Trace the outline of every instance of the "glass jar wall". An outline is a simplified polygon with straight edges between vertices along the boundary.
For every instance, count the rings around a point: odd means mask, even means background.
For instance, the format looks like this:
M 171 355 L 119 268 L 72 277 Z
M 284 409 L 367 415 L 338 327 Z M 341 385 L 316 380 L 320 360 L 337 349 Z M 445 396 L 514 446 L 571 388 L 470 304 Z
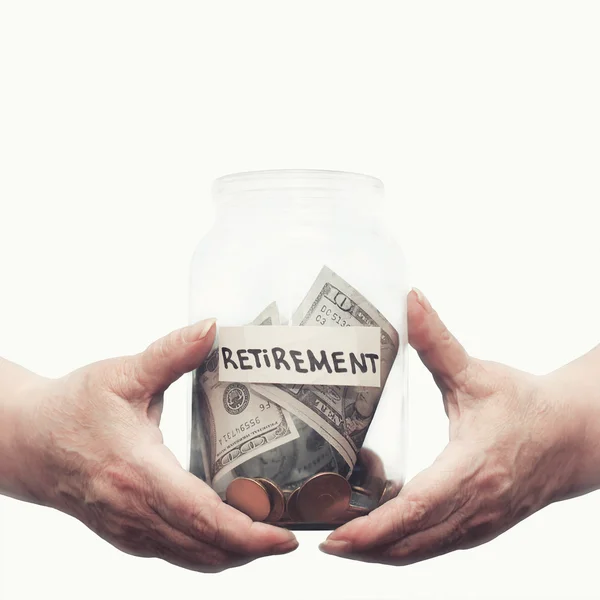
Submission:
M 190 415 L 190 471 L 205 480 L 223 499 L 256 519 L 291 528 L 327 529 L 364 514 L 397 494 L 403 484 L 405 469 L 406 398 L 406 296 L 408 291 L 402 252 L 390 236 L 382 214 L 383 184 L 375 178 L 353 173 L 290 170 L 233 174 L 217 180 L 212 191 L 216 206 L 216 222 L 197 247 L 191 264 L 190 321 L 211 317 L 217 318 L 217 337 L 213 351 L 194 375 Z M 300 327 L 326 327 L 329 336 L 342 327 L 380 327 L 381 337 L 381 385 L 377 387 L 327 383 L 327 376 L 318 386 L 304 383 L 260 383 L 220 380 L 219 331 L 224 327 L 250 326 L 288 328 L 291 335 Z

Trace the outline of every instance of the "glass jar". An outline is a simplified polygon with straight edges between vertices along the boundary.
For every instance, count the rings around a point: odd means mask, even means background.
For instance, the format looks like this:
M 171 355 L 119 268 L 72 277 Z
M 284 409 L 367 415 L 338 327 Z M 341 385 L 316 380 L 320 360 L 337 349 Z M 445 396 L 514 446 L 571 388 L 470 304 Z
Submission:
M 406 297 L 408 292 L 403 254 L 387 230 L 382 208 L 383 184 L 373 177 L 351 173 L 309 170 L 284 170 L 233 174 L 217 179 L 212 189 L 217 211 L 214 225 L 195 250 L 191 266 L 190 322 L 214 316 L 218 321 L 215 347 L 203 365 L 194 372 L 190 424 L 190 470 L 209 484 L 226 501 L 256 519 L 295 529 L 329 529 L 369 511 L 398 494 L 404 481 L 406 436 Z M 228 346 L 261 335 L 258 350 L 225 348 L 225 332 Z M 265 375 L 261 372 L 280 350 L 285 357 Z M 365 351 L 365 333 L 378 344 L 372 355 Z M 289 350 L 303 339 L 305 353 Z M 347 328 L 378 327 L 377 332 Z M 320 345 L 341 350 L 329 354 Z M 367 376 L 378 377 L 377 383 L 365 380 Z M 292 378 L 274 382 L 272 376 Z

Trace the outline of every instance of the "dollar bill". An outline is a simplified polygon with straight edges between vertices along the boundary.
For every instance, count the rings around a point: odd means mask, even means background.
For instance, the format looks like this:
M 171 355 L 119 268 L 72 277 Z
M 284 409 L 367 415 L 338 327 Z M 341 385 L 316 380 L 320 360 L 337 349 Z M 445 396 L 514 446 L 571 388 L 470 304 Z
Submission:
M 201 458 L 193 458 L 195 451 L 199 456 L 203 451 L 205 458 L 202 468 L 205 480 L 212 484 L 240 464 L 260 454 L 270 451 L 299 437 L 298 432 L 289 412 L 274 402 L 256 393 L 253 384 L 220 382 L 218 370 L 219 364 L 219 347 L 214 347 L 203 365 L 195 371 L 193 383 L 193 412 L 192 465 L 200 469 Z M 272 302 L 251 325 L 279 325 L 279 316 L 276 304 Z
M 259 477 L 266 477 L 287 491 L 294 490 L 312 476 L 320 472 L 333 472 L 346 475 L 349 470 L 345 462 L 336 450 L 316 431 L 297 417 L 292 417 L 299 434 L 298 438 L 286 444 L 262 454 L 244 463 L 235 469 L 235 475 L 254 478 Z
M 358 291 L 327 267 L 323 267 L 308 293 L 292 317 L 292 325 L 305 326 L 346 327 L 350 326 L 381 327 L 381 384 L 379 388 L 369 387 L 329 385 L 292 385 L 286 384 L 256 385 L 255 391 L 286 409 L 316 430 L 337 450 L 351 468 L 353 468 L 397 353 L 399 345 L 399 337 L 397 331 L 377 309 Z

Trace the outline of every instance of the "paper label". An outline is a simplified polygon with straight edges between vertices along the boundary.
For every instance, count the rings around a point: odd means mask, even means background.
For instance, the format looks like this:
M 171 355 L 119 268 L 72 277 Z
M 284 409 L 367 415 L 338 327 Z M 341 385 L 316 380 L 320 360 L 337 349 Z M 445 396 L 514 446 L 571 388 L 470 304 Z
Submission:
M 381 328 L 374 327 L 270 326 L 272 327 L 246 326 L 242 327 L 221 327 L 219 331 L 219 381 L 227 382 L 279 383 L 376 387 L 381 386 Z

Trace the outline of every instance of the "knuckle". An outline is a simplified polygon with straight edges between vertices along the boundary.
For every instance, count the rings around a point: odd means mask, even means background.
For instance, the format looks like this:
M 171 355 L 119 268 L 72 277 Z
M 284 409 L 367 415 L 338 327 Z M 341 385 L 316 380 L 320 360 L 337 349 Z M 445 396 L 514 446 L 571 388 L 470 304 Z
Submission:
M 98 388 L 104 389 L 118 397 L 128 401 L 131 401 L 144 392 L 141 375 L 140 355 L 131 355 L 107 360 L 96 363 L 95 367 L 86 379 L 87 395 L 97 395 Z
M 454 341 L 454 337 L 446 326 L 442 322 L 442 325 L 439 334 L 439 341 L 442 345 L 447 346 L 451 345 Z
M 427 524 L 428 516 L 429 518 L 430 508 L 429 503 L 421 498 L 413 498 L 407 500 L 408 503 L 406 515 L 406 519 L 411 523 L 418 527 L 421 527 Z
M 393 520 L 394 526 L 394 534 L 399 538 L 423 528 L 427 525 L 430 513 L 430 508 L 429 503 L 420 497 L 407 497 L 404 502 L 398 502 L 395 509 L 397 514 Z
M 120 397 L 128 399 L 131 394 L 136 391 L 136 384 L 139 383 L 137 375 L 137 367 L 135 357 L 127 356 L 109 359 L 97 363 L 96 368 L 92 372 L 86 382 L 90 394 L 95 394 L 99 388 L 107 390 Z
M 494 362 L 474 358 L 470 358 L 468 367 L 463 374 L 463 388 L 469 395 L 481 401 L 492 398 L 500 392 L 506 395 L 510 395 L 509 391 L 514 382 L 511 378 L 506 376 L 505 367 Z
M 201 518 L 194 519 L 194 525 L 197 535 L 202 539 L 209 543 L 214 544 L 218 543 L 218 537 L 219 539 L 218 531 L 212 524 Z
M 212 506 L 208 504 L 196 503 L 188 508 L 187 520 L 192 524 L 197 537 L 210 544 L 218 544 L 220 535 L 219 534 L 218 519 Z
M 171 334 L 168 336 L 162 337 L 151 344 L 150 349 L 150 353 L 160 358 L 161 358 L 168 354 L 171 345 L 170 338 Z
M 140 367 L 138 356 L 125 356 L 120 359 L 117 369 L 115 369 L 115 375 L 117 390 L 122 392 L 128 399 L 132 399 L 128 396 L 134 396 L 143 393 L 144 388 L 143 383 L 143 378 Z
M 174 349 L 183 344 L 184 340 L 182 330 L 175 330 L 153 343 L 151 347 L 156 355 L 161 358 L 169 355 Z
M 465 367 L 454 375 L 454 382 L 456 389 L 462 392 L 467 392 L 471 388 L 471 384 L 473 379 L 473 374 L 472 370 L 468 364 Z
M 482 386 L 485 392 L 487 388 L 486 380 L 482 377 L 479 369 L 477 365 L 477 360 L 472 357 L 468 356 L 466 362 L 452 374 L 452 388 L 457 397 L 463 402 L 467 402 L 470 400 L 482 400 Z
M 468 528 L 463 520 L 460 518 L 455 519 L 447 533 L 443 537 L 439 539 L 438 548 L 441 549 L 454 548 L 464 539 L 468 532 Z

